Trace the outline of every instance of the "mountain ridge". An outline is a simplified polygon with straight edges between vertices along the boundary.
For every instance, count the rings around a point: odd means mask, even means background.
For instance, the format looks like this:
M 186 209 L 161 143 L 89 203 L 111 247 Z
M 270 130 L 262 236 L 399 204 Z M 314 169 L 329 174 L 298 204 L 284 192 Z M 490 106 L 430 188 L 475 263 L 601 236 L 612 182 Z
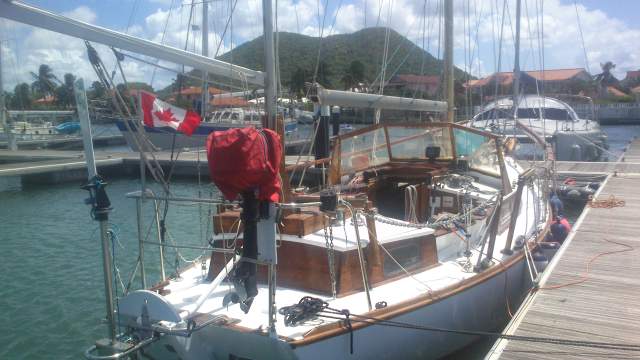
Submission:
M 345 89 L 343 78 L 353 60 L 364 64 L 364 79 L 368 84 L 377 81 L 381 67 L 387 28 L 375 27 L 360 30 L 353 33 L 332 35 L 322 38 L 287 32 L 278 32 L 278 47 L 280 78 L 283 87 L 288 87 L 293 83 L 296 71 L 302 71 L 305 75 L 305 81 L 311 81 L 317 62 L 319 66 L 319 75 L 316 80 L 324 86 L 336 89 Z M 387 81 L 394 74 L 441 75 L 443 66 L 442 61 L 436 58 L 393 29 L 389 29 L 388 63 L 385 77 Z M 263 35 L 244 43 L 230 51 L 217 57 L 217 59 L 248 68 L 263 71 L 264 54 Z M 461 70 L 455 67 L 455 78 L 462 78 L 467 75 Z M 195 82 L 187 85 L 200 85 Z M 318 47 L 321 51 L 318 57 Z

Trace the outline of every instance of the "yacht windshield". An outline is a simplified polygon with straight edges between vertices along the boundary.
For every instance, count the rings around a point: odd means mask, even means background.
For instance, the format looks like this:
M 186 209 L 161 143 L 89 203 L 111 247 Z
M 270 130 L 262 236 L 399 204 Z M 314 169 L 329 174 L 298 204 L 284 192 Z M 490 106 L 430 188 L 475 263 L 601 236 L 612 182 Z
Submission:
M 451 141 L 451 135 L 450 128 L 446 127 L 432 127 L 434 128 L 415 127 L 387 126 L 392 158 L 401 160 L 414 159 L 426 159 L 426 148 L 439 148 L 439 154 L 438 159 L 450 159 L 453 157 Z
M 572 116 L 567 110 L 558 108 L 519 108 L 517 114 L 518 118 L 523 119 L 538 119 L 543 118 L 547 120 L 555 120 L 568 121 L 573 120 Z M 512 118 L 513 114 L 512 108 L 500 108 L 498 109 L 490 109 L 480 113 L 475 118 L 475 120 L 510 119 Z M 542 110 L 542 117 L 540 113 Z
M 456 153 L 458 157 L 467 159 L 470 168 L 476 170 L 496 176 L 499 176 L 500 172 L 499 160 L 496 147 L 495 140 L 485 136 L 460 129 L 454 127 L 454 132 Z
M 377 128 L 370 131 L 347 137 L 341 140 L 339 149 L 340 155 L 340 169 L 342 174 L 353 173 L 373 166 L 380 165 L 389 161 L 389 157 L 387 144 L 387 140 L 385 135 L 384 128 Z
M 404 126 L 394 125 L 376 126 L 339 137 L 333 153 L 333 163 L 339 161 L 339 175 L 352 174 L 367 169 L 399 161 L 430 161 L 429 156 L 441 161 L 453 160 L 454 156 L 468 161 L 470 168 L 494 176 L 500 176 L 500 164 L 494 137 L 476 132 L 455 124 L 440 124 L 436 125 L 418 125 Z

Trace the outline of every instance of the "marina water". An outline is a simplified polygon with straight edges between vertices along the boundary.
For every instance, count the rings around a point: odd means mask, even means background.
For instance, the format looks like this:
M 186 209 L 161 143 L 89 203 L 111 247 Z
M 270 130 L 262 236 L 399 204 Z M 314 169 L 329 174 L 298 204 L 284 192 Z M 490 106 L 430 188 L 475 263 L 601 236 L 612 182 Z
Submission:
M 82 202 L 89 194 L 80 188 L 80 183 L 70 183 L 42 186 L 22 186 L 17 179 L 0 178 L 0 280 L 4 285 L 0 290 L 0 304 L 3 310 L 0 315 L 3 326 L 0 332 L 0 359 L 82 359 L 82 353 L 95 339 L 105 336 L 103 282 L 98 223 L 90 219 L 89 207 Z M 109 179 L 108 191 L 113 207 L 110 220 L 115 239 L 113 249 L 116 264 L 125 285 L 134 265 L 138 252 L 138 242 L 135 200 L 126 198 L 125 193 L 140 190 L 138 178 L 123 178 Z M 185 203 L 170 205 L 166 218 L 168 231 L 167 244 L 175 242 L 203 247 L 211 230 L 204 225 L 214 210 L 206 205 Z M 217 196 L 217 190 L 205 180 L 199 183 L 196 179 L 179 179 L 172 181 L 172 191 L 179 196 Z M 640 126 L 602 126 L 608 134 L 612 152 L 619 154 L 632 136 L 640 136 Z M 169 247 L 165 252 L 166 275 L 174 274 L 177 265 L 181 267 L 201 253 L 197 250 L 183 250 L 178 253 Z M 147 282 L 151 284 L 160 279 L 158 246 L 146 245 L 145 255 Z M 147 200 L 144 210 L 144 232 L 149 234 L 148 241 L 157 241 L 153 216 L 153 202 Z M 467 358 L 481 358 L 491 345 L 493 341 L 483 341 L 457 354 Z M 140 287 L 140 280 L 135 278 L 134 288 Z M 121 295 L 121 283 L 114 286 Z M 159 191 L 161 187 L 153 186 L 154 191 Z

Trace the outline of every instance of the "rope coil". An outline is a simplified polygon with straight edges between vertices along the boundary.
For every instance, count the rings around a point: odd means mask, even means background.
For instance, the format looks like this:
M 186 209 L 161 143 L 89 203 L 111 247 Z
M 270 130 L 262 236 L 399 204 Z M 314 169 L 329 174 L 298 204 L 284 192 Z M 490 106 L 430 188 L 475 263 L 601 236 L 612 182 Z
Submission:
M 600 200 L 596 200 L 591 196 L 590 196 L 586 206 L 593 208 L 607 208 L 624 207 L 626 204 L 625 200 L 617 198 L 615 195 L 611 194 L 607 199 Z

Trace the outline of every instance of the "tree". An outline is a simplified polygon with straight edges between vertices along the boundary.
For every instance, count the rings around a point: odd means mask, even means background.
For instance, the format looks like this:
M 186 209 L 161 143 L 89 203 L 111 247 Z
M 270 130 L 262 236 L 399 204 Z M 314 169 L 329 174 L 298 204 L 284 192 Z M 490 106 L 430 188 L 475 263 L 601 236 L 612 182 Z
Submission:
M 598 74 L 595 78 L 598 83 L 603 87 L 615 85 L 619 83 L 618 79 L 610 72 L 617 66 L 610 61 L 605 62 L 607 63 L 601 64 L 602 73 Z
M 290 85 L 290 91 L 295 97 L 299 98 L 304 95 L 305 85 L 308 76 L 306 71 L 299 67 L 291 74 Z
M 53 95 L 56 89 L 55 82 L 60 83 L 59 79 L 53 74 L 51 67 L 45 64 L 39 65 L 38 73 L 30 72 L 35 81 L 31 84 L 32 91 L 41 96 Z
M 70 73 L 66 73 L 64 76 L 64 83 L 56 89 L 56 101 L 58 105 L 65 108 L 69 107 L 75 103 L 75 100 L 73 86 L 76 79 L 74 75 Z
M 329 64 L 323 60 L 318 63 L 318 71 L 316 79 L 317 82 L 323 86 L 327 88 L 331 88 L 331 83 L 330 79 L 332 75 L 332 73 L 330 69 L 329 68 Z
M 16 85 L 14 89 L 14 93 L 10 101 L 11 108 L 18 110 L 30 109 L 32 104 L 31 91 L 29 84 L 25 83 L 21 83 Z
M 98 81 L 94 81 L 91 86 L 89 90 L 90 92 L 90 98 L 93 99 L 102 99 L 105 97 L 106 93 L 106 89 L 102 83 L 102 82 Z
M 342 79 L 344 85 L 346 90 L 348 90 L 361 83 L 365 81 L 365 66 L 361 61 L 355 60 L 350 63 L 349 67 L 345 71 L 345 73 Z

